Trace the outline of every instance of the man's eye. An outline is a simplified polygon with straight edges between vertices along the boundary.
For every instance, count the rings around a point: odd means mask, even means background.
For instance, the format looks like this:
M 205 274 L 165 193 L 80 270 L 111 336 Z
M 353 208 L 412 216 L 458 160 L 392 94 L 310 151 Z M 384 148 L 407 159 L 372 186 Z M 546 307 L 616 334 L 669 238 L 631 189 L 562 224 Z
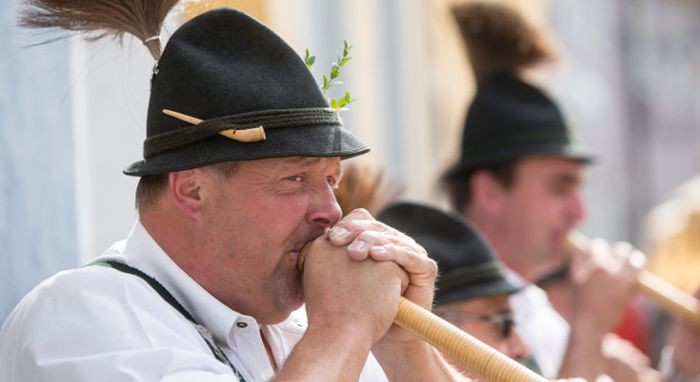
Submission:
M 293 175 L 295 176 L 290 176 L 284 179 L 287 180 L 288 180 L 296 182 L 301 182 L 303 181 L 303 177 L 300 175 Z
M 339 187 L 340 181 L 336 178 L 332 176 L 328 176 L 327 179 L 328 184 L 334 189 L 338 189 Z
M 568 194 L 572 191 L 573 187 L 569 184 L 566 184 L 556 183 L 550 186 L 550 191 L 555 195 L 564 196 Z

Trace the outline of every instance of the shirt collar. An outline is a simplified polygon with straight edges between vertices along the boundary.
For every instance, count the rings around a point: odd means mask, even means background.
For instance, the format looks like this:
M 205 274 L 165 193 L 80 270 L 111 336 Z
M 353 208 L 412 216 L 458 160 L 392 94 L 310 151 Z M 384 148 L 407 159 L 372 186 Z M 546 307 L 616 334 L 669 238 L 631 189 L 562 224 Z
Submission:
M 529 286 L 530 284 L 517 273 L 511 269 L 507 267 L 505 267 L 506 272 L 505 276 L 507 280 L 508 281 L 513 284 L 521 288 L 525 288 Z

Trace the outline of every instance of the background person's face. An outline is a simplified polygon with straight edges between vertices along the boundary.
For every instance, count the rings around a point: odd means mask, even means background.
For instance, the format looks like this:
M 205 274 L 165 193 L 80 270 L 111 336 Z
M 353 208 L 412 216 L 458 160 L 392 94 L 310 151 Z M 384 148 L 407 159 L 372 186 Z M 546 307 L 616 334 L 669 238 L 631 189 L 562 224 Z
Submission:
M 483 319 L 475 319 L 474 316 L 492 316 L 507 313 L 512 313 L 507 294 L 473 298 L 459 302 L 440 305 L 434 311 L 456 326 L 509 357 L 521 362 L 530 354 L 518 334 L 514 325 L 505 333 L 501 324 Z M 472 373 L 451 359 L 452 364 L 458 367 L 463 372 Z
M 217 270 L 220 279 L 212 282 L 227 283 L 231 286 L 224 296 L 215 296 L 230 306 L 235 306 L 237 311 L 253 316 L 261 323 L 280 322 L 303 303 L 303 292 L 300 275 L 295 268 L 298 252 L 306 242 L 322 234 L 324 228 L 332 225 L 340 219 L 341 213 L 333 193 L 334 187 L 340 179 L 340 158 L 323 158 L 293 157 L 240 162 L 235 174 L 228 180 L 211 173 L 210 180 L 212 185 L 207 192 L 214 203 L 208 204 L 207 219 L 209 238 L 216 249 L 216 255 L 206 257 L 212 261 L 211 268 Z
M 556 156 L 542 155 L 528 157 L 519 162 L 515 170 L 515 177 L 513 185 L 501 193 L 498 212 L 495 217 L 499 231 L 496 238 L 499 257 L 511 268 L 530 282 L 560 264 L 564 258 L 563 240 L 568 231 L 584 218 L 585 213 L 580 194 L 580 188 L 582 181 L 582 164 L 577 161 Z

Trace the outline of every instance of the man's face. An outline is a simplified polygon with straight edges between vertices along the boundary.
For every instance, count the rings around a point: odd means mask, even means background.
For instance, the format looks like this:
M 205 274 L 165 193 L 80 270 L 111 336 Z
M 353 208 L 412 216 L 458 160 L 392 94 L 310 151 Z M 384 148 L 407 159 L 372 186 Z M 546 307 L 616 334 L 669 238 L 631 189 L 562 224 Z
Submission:
M 464 301 L 440 305 L 435 308 L 435 312 L 456 326 L 509 357 L 520 362 L 524 361 L 529 353 L 519 336 L 512 320 L 512 312 L 508 300 L 508 295 L 502 294 L 493 296 L 472 298 Z M 453 365 L 460 367 L 462 371 L 470 372 L 457 363 L 452 362 Z
M 303 292 L 301 278 L 295 267 L 299 251 L 306 242 L 322 234 L 325 228 L 334 225 L 341 217 L 341 212 L 332 191 L 340 180 L 341 170 L 339 158 L 290 157 L 240 162 L 234 175 L 227 179 L 209 170 L 206 196 L 212 202 L 207 204 L 206 219 L 208 238 L 216 255 L 205 257 L 213 263 L 208 265 L 218 276 L 209 282 L 218 284 L 204 287 L 211 291 L 226 285 L 217 298 L 239 312 L 253 316 L 261 323 L 272 323 L 282 321 L 294 310 L 300 307 L 303 301 Z
M 499 255 L 506 264 L 526 279 L 530 281 L 551 270 L 563 261 L 564 255 L 563 241 L 568 231 L 584 218 L 585 211 L 580 196 L 580 188 L 582 181 L 582 164 L 578 161 L 556 156 L 540 155 L 525 158 L 516 165 L 513 185 L 502 190 L 494 218 L 499 231 L 492 239 Z

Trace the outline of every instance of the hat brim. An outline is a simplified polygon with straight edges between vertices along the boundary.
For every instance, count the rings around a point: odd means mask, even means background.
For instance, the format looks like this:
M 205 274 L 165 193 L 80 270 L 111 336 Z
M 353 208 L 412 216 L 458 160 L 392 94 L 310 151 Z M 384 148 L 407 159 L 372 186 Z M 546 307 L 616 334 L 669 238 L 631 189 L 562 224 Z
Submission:
M 317 125 L 315 126 L 280 128 L 266 130 L 267 137 L 265 141 L 246 143 L 237 142 L 220 135 L 213 136 L 193 144 L 162 153 L 152 158 L 136 162 L 125 169 L 124 174 L 134 176 L 154 175 L 200 167 L 221 162 L 251 160 L 281 157 L 303 156 L 314 157 L 340 157 L 344 159 L 363 154 L 369 151 L 368 147 L 351 135 L 347 130 L 338 126 Z
M 475 298 L 495 296 L 496 295 L 509 295 L 523 289 L 509 282 L 505 279 L 498 279 L 476 284 L 471 284 L 443 293 L 438 289 L 436 293 L 435 300 L 436 305 L 446 304 Z
M 583 147 L 577 146 L 570 146 L 552 145 L 550 146 L 540 146 L 528 148 L 520 148 L 509 150 L 501 150 L 481 157 L 477 160 L 464 160 L 448 169 L 441 178 L 448 181 L 465 176 L 477 169 L 488 165 L 506 161 L 519 159 L 527 156 L 540 155 L 554 155 L 573 160 L 578 161 L 584 164 L 592 164 L 596 160 L 589 150 Z

